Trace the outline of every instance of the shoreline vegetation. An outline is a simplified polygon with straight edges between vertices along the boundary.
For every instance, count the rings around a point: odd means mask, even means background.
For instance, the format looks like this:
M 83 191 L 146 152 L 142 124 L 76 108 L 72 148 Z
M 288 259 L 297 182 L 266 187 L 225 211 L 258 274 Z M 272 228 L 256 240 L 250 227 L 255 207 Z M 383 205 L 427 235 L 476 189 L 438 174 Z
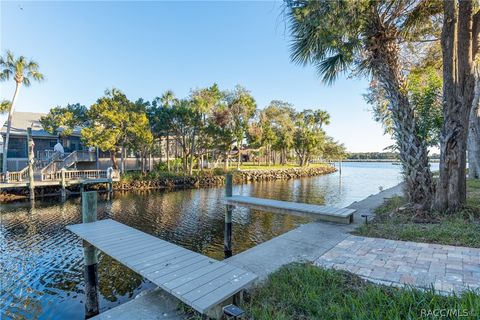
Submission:
M 308 167 L 288 166 L 245 166 L 240 170 L 231 170 L 217 169 L 194 172 L 192 175 L 188 174 L 161 172 L 155 171 L 145 174 L 138 172 L 127 173 L 121 179 L 121 181 L 114 183 L 114 190 L 144 190 L 148 189 L 181 188 L 201 188 L 216 187 L 224 185 L 226 173 L 232 173 L 234 184 L 242 184 L 251 182 L 283 180 L 317 176 L 335 172 L 336 168 L 327 164 L 316 164 Z
M 443 214 L 436 212 L 428 213 L 415 211 L 408 206 L 407 201 L 404 197 L 397 196 L 388 200 L 382 205 L 375 210 L 375 217 L 366 224 L 361 225 L 353 234 L 363 236 L 396 240 L 432 243 L 447 245 L 472 247 L 480 248 L 480 180 L 475 179 L 467 180 L 467 202 L 464 208 L 454 213 L 447 214 Z
M 253 319 L 273 319 L 277 320 L 288 319 L 432 319 L 434 310 L 448 310 L 457 312 L 464 319 L 475 319 L 479 316 L 480 304 L 479 293 L 472 291 L 467 291 L 459 295 L 442 295 L 432 289 L 422 290 L 409 287 L 400 288 L 377 284 L 363 279 L 349 272 L 331 269 L 326 269 L 309 264 L 292 263 L 281 268 L 252 290 L 242 306 Z M 448 318 L 457 318 L 453 313 Z
M 300 167 L 295 165 L 243 165 L 240 170 L 226 170 L 219 168 L 200 171 L 194 171 L 192 174 L 176 172 L 178 173 L 156 170 L 147 173 L 135 172 L 127 172 L 121 176 L 121 180 L 113 183 L 114 191 L 134 191 L 182 189 L 219 187 L 224 185 L 226 173 L 233 173 L 234 184 L 243 184 L 251 182 L 285 180 L 307 177 L 311 177 L 333 173 L 338 170 L 333 166 L 326 163 L 319 163 L 304 167 Z M 0 191 L 0 203 L 11 202 L 28 198 L 28 188 L 22 189 L 12 189 Z M 59 187 L 51 187 L 37 188 L 38 196 L 47 196 L 53 195 L 58 192 Z M 106 186 L 99 184 L 100 185 L 87 186 L 93 190 L 103 190 Z M 73 193 L 78 192 L 79 186 L 72 186 L 70 190 Z

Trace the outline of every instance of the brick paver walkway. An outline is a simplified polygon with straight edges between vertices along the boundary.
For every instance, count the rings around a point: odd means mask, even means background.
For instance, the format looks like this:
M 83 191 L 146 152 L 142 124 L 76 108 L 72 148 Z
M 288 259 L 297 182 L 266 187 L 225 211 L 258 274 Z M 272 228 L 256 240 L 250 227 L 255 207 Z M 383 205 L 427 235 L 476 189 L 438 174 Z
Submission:
M 424 288 L 433 286 L 437 290 L 445 292 L 460 292 L 468 288 L 476 289 L 480 288 L 480 249 L 442 245 L 400 241 L 354 236 L 349 236 L 315 261 L 316 265 L 349 271 L 369 280 L 379 283 L 398 285 L 406 284 Z

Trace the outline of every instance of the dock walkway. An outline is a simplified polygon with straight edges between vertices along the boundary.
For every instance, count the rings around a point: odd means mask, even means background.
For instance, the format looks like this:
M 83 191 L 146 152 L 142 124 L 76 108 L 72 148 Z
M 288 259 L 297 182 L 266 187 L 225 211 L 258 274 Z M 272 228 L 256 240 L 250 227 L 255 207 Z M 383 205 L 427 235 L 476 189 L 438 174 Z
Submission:
M 89 223 L 85 223 L 67 226 L 68 229 L 97 248 L 147 279 L 193 308 L 203 314 L 232 296 L 239 292 L 258 278 L 255 274 L 238 267 L 216 260 L 186 249 L 122 224 L 110 219 Z
M 235 195 L 230 197 L 225 197 L 226 204 L 247 206 L 254 209 L 274 212 L 279 213 L 303 215 L 308 214 L 317 216 L 319 220 L 330 221 L 330 222 L 349 223 L 353 222 L 353 213 L 357 210 L 346 208 L 340 208 L 302 203 L 282 201 L 276 200 Z

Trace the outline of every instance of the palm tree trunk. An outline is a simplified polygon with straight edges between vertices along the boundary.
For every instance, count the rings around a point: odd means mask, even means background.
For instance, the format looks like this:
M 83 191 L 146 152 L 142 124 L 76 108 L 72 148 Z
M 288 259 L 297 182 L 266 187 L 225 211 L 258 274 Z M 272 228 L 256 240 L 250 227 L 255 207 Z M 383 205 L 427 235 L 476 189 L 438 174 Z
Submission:
M 371 66 L 375 76 L 384 90 L 389 103 L 388 108 L 392 115 L 394 130 L 394 137 L 400 152 L 400 158 L 404 172 L 405 188 L 405 193 L 410 204 L 420 210 L 430 210 L 433 194 L 432 176 L 429 168 L 427 143 L 416 134 L 420 132 L 414 111 L 410 104 L 406 84 L 399 61 L 400 46 L 391 35 L 395 31 L 378 19 L 372 19 L 369 24 L 371 37 L 376 39 L 369 48 L 372 59 Z
M 193 164 L 194 160 L 195 144 L 195 130 L 192 137 L 192 139 L 190 153 L 189 170 L 189 174 L 192 175 L 193 173 Z
M 227 170 L 229 169 L 229 151 L 226 151 L 225 154 L 224 169 Z
M 467 145 L 468 154 L 469 178 L 476 179 L 480 179 L 480 79 L 477 74 L 475 89 L 475 94 L 469 119 L 469 123 L 468 146 Z
M 166 139 L 166 155 L 167 167 L 167 171 L 170 171 L 170 142 L 169 135 L 167 132 Z
M 123 144 L 122 143 L 121 150 L 121 173 L 124 173 L 125 171 L 125 164 L 124 159 L 125 149 Z
M 468 135 L 467 148 L 469 172 L 468 177 L 474 179 L 480 179 L 480 65 L 475 58 L 479 51 L 479 44 L 477 36 L 480 31 L 480 12 L 477 12 L 472 18 L 472 51 L 474 56 L 473 58 L 474 62 L 475 84 L 474 95 L 471 112 L 469 118 L 469 131 Z
M 8 150 L 9 140 L 11 128 L 11 124 L 14 110 L 20 87 L 21 84 L 17 82 L 14 94 L 10 108 L 7 123 L 7 130 L 3 148 L 3 173 L 7 173 Z
M 112 167 L 114 170 L 118 170 L 118 167 L 116 159 L 116 151 L 118 150 L 113 150 L 115 151 L 110 151 L 110 156 L 112 164 Z
M 474 78 L 472 64 L 472 36 L 471 32 L 472 14 L 472 1 L 459 1 L 458 10 L 458 26 L 455 25 L 455 2 L 444 1 L 444 21 L 441 38 L 443 59 L 444 97 L 444 122 L 441 136 L 440 177 L 437 186 L 434 208 L 441 211 L 453 212 L 462 208 L 466 202 L 466 153 L 469 117 L 474 95 Z M 458 32 L 455 38 L 455 31 Z M 474 37 L 478 36 L 478 33 Z
M 241 160 L 241 150 L 240 143 L 238 140 L 237 145 L 238 152 L 237 161 L 237 170 L 241 169 L 240 168 Z

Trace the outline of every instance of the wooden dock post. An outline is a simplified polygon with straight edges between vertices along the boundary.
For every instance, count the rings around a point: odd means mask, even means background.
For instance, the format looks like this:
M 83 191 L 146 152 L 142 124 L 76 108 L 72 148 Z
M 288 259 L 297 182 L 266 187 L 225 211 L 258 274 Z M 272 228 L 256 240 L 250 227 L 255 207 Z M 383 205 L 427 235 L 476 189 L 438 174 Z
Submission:
M 84 255 L 84 267 L 85 289 L 85 318 L 87 319 L 99 314 L 98 289 L 98 250 L 84 239 L 83 243 Z M 82 222 L 85 223 L 95 222 L 97 219 L 97 191 L 82 192 Z
M 113 192 L 113 168 L 111 167 L 110 166 L 107 170 L 108 188 L 108 199 L 111 200 L 112 200 Z
M 66 169 L 64 168 L 62 168 L 60 172 L 61 172 L 61 197 L 62 201 L 65 201 L 66 199 L 66 178 L 65 174 Z
M 224 252 L 225 258 L 232 257 L 232 216 L 233 206 L 228 204 L 226 206 L 225 218 L 224 235 Z M 233 178 L 232 174 L 226 174 L 226 197 L 231 197 L 233 193 Z
M 34 163 L 34 144 L 32 136 L 32 128 L 31 127 L 27 128 L 27 132 L 28 154 L 28 163 L 29 185 L 29 199 L 34 202 L 35 196 L 35 192 L 34 171 L 33 167 Z

